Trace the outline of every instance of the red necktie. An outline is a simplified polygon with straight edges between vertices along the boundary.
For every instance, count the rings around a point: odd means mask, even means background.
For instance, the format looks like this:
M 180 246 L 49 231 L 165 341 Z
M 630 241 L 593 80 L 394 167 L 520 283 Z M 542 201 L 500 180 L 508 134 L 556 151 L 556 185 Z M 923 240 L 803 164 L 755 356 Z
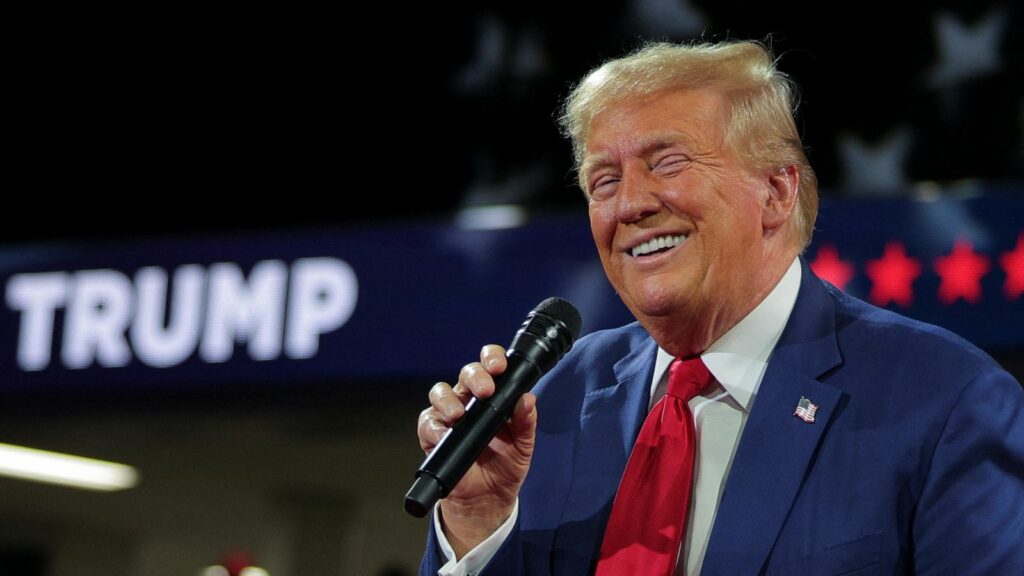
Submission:
M 687 403 L 709 384 L 713 378 L 700 357 L 674 360 L 669 369 L 669 380 L 666 394 L 649 412 L 634 446 L 616 494 L 597 565 L 596 576 L 642 575 L 647 576 L 670 576 L 674 571 L 688 515 L 693 475 L 695 448 L 695 434 L 693 417 Z

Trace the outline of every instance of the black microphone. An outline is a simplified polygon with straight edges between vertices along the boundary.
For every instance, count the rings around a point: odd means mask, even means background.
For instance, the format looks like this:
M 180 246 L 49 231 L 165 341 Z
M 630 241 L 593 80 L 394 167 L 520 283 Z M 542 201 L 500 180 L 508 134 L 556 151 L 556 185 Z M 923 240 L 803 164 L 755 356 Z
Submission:
M 452 427 L 435 447 L 417 471 L 415 480 L 405 497 L 405 511 L 416 517 L 424 517 L 439 499 L 447 496 L 510 417 L 519 398 L 533 386 L 571 348 L 581 329 L 582 321 L 579 313 L 571 303 L 559 298 L 552 297 L 541 302 L 529 315 L 516 334 L 506 353 L 507 365 L 506 371 L 495 378 L 495 393 L 488 399 L 474 398 L 467 404 L 465 414 Z

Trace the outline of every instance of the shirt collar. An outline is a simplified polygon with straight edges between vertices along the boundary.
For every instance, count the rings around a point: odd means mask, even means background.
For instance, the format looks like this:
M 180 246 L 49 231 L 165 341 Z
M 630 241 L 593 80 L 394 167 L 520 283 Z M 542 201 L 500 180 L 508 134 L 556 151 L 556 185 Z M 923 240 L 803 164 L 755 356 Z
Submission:
M 749 412 L 766 368 L 768 359 L 788 320 L 796 301 L 802 274 L 799 259 L 795 259 L 779 282 L 758 306 L 705 350 L 700 356 L 712 375 L 745 410 Z M 663 377 L 673 359 L 672 355 L 659 347 L 654 374 L 656 383 Z

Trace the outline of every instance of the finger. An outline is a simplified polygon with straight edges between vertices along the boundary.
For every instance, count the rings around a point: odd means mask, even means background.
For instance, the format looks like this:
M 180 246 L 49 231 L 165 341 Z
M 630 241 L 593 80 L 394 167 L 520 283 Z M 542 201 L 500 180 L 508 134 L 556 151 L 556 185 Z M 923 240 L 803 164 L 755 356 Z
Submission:
M 509 423 L 509 430 L 514 441 L 518 444 L 526 443 L 532 446 L 537 423 L 536 396 L 531 393 L 526 393 L 518 400 Z
M 464 366 L 460 372 L 457 387 L 461 386 L 469 391 L 474 397 L 487 398 L 494 394 L 494 381 L 490 373 L 479 363 L 472 363 Z
M 421 412 L 417 425 L 417 433 L 421 448 L 428 454 L 442 439 L 449 429 L 445 424 L 436 410 L 432 408 L 427 408 Z
M 455 395 L 464 406 L 473 398 L 472 392 L 464 385 L 460 383 L 456 383 L 456 385 L 452 389 Z
M 485 345 L 481 350 L 480 359 L 481 364 L 492 376 L 503 373 L 507 366 L 506 352 L 504 348 L 498 345 Z
M 438 382 L 429 390 L 428 397 L 432 407 L 438 414 L 445 424 L 449 426 L 461 417 L 465 413 L 464 401 L 447 383 L 442 382 Z

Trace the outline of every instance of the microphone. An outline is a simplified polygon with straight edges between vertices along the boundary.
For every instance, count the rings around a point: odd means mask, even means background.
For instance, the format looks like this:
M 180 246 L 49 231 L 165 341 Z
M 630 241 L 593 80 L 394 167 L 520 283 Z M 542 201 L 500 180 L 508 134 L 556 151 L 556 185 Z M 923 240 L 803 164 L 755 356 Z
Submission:
M 405 497 L 405 511 L 416 517 L 424 517 L 439 499 L 448 495 L 510 417 L 519 398 L 533 386 L 572 346 L 580 331 L 582 324 L 580 314 L 571 303 L 553 296 L 538 304 L 518 330 L 506 353 L 507 369 L 495 378 L 495 392 L 489 399 L 474 398 L 467 404 L 465 412 L 434 448 L 417 471 L 415 480 Z

